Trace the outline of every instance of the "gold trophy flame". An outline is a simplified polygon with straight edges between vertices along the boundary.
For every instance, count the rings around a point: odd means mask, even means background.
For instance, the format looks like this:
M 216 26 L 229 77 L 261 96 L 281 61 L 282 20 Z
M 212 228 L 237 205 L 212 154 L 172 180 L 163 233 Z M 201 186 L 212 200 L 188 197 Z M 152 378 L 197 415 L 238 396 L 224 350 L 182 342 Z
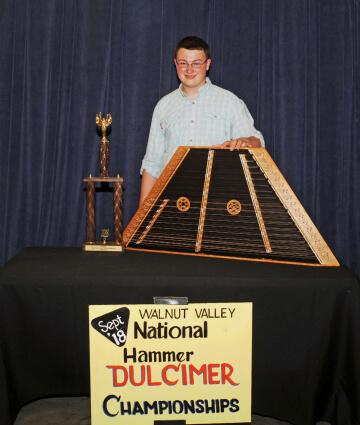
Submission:
M 112 117 L 110 113 L 106 114 L 106 118 L 102 116 L 101 112 L 98 114 L 96 114 L 96 123 L 100 130 L 101 130 L 102 136 L 100 144 L 100 177 L 109 177 L 108 167 L 109 163 L 109 142 L 106 137 L 107 129 L 112 123 Z

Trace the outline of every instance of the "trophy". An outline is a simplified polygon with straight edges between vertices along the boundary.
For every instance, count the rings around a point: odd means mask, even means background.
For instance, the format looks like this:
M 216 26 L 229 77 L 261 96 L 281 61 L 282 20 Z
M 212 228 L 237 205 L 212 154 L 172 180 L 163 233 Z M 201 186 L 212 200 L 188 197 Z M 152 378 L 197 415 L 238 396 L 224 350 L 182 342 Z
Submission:
M 109 141 L 106 137 L 108 129 L 112 122 L 111 113 L 103 117 L 100 111 L 96 116 L 96 125 L 101 131 L 102 135 L 100 145 L 100 177 L 93 177 L 90 173 L 89 177 L 82 179 L 86 184 L 86 213 L 87 217 L 86 222 L 86 241 L 83 245 L 83 250 L 88 251 L 108 251 L 123 252 L 122 227 L 122 186 L 123 180 L 119 175 L 110 178 L 108 169 L 109 163 Z M 114 223 L 113 240 L 108 240 L 110 233 L 110 228 L 105 228 L 101 229 L 100 236 L 100 241 L 96 240 L 95 198 L 95 187 L 96 183 L 113 185 L 113 197 Z

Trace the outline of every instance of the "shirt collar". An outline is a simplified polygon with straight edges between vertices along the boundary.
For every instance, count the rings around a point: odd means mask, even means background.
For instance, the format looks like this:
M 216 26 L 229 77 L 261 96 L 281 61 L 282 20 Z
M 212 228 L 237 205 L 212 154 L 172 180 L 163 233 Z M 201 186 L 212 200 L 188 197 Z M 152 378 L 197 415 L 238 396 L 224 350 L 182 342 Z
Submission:
M 199 96 L 203 93 L 207 91 L 208 91 L 209 87 L 212 85 L 211 81 L 209 77 L 206 77 L 206 83 L 202 86 L 199 89 Z M 182 82 L 179 86 L 179 91 L 182 97 L 187 98 L 187 95 L 183 92 L 182 87 Z

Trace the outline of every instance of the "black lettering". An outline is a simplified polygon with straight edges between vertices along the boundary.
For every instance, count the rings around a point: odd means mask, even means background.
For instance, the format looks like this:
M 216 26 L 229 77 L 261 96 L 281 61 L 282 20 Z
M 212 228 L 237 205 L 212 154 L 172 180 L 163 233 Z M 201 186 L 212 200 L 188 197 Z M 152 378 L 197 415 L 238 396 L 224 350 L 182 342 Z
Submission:
M 114 395 L 108 395 L 104 400 L 102 406 L 104 414 L 110 417 L 114 417 L 118 415 L 119 411 L 118 411 L 115 413 L 110 413 L 110 411 L 108 409 L 108 402 L 113 399 L 115 399 L 116 402 L 119 403 L 121 397 L 120 396 L 118 397 Z

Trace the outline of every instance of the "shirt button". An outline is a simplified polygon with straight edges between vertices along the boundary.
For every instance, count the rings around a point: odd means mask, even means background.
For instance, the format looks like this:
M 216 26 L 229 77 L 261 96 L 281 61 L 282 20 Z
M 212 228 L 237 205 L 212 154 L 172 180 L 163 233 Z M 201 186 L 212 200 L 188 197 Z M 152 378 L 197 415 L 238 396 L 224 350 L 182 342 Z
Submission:
M 192 139 L 190 139 L 189 142 L 192 142 Z
M 191 123 L 194 123 L 194 120 L 191 120 Z
M 196 102 L 194 101 L 192 101 L 193 106 Z

